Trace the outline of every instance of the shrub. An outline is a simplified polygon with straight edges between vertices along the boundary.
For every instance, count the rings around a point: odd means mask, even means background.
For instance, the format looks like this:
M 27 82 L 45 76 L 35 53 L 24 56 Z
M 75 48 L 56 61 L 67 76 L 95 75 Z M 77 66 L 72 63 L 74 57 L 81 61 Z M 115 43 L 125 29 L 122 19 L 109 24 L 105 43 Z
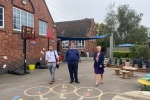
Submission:
M 147 45 L 142 45 L 138 46 L 132 46 L 130 49 L 132 55 L 131 56 L 132 59 L 136 58 L 140 58 L 147 59 L 149 56 L 149 51 L 148 53 L 149 50 Z
M 114 57 L 121 58 L 130 58 L 131 57 L 131 53 L 127 51 L 122 52 L 124 51 L 115 51 L 113 52 L 114 56 Z

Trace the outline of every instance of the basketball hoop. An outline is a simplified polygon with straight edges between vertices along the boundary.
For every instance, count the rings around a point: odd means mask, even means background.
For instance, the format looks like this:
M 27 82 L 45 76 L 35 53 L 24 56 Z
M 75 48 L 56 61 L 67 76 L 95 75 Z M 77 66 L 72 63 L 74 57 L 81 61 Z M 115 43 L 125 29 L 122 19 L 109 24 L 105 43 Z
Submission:
M 36 39 L 34 38 L 30 38 L 30 42 L 32 46 L 36 46 Z

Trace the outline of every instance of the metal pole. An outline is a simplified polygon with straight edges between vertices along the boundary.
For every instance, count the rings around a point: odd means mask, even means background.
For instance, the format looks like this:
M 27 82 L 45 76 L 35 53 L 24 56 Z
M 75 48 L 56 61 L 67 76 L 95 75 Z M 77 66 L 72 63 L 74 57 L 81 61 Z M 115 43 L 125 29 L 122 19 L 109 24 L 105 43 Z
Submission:
M 111 33 L 110 40 L 110 58 L 113 58 L 113 33 Z
M 113 33 L 111 33 L 112 37 L 112 59 L 113 57 L 113 52 L 114 42 L 113 37 Z
M 24 59 L 24 74 L 29 74 L 31 72 L 26 71 L 26 39 L 23 39 L 23 47 Z
M 26 39 L 23 39 L 23 44 L 24 50 L 23 48 L 24 58 L 24 75 L 26 72 Z

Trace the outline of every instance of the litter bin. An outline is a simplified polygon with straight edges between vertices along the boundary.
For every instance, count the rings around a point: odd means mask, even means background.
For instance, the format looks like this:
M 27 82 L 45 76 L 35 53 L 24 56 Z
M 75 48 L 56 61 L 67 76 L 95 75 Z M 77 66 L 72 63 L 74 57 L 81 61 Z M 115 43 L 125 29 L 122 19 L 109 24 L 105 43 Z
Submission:
M 137 59 L 139 58 L 133 60 L 133 67 L 135 63 L 136 64 L 138 65 L 138 68 L 142 68 L 142 59 Z
M 35 64 L 30 64 L 29 66 L 29 70 L 34 70 L 35 68 Z
M 146 64 L 146 68 L 150 68 L 150 59 L 148 59 Z
M 122 65 L 123 63 L 121 58 L 119 61 L 119 65 Z

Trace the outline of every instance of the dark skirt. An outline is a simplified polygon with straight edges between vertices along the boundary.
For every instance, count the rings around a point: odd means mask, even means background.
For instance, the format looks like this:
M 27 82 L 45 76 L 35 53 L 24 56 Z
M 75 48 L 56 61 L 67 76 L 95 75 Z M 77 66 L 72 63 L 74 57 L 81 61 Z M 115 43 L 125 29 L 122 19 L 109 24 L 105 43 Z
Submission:
M 104 68 L 99 68 L 99 66 L 96 66 L 94 69 L 95 74 L 103 74 L 104 72 Z

